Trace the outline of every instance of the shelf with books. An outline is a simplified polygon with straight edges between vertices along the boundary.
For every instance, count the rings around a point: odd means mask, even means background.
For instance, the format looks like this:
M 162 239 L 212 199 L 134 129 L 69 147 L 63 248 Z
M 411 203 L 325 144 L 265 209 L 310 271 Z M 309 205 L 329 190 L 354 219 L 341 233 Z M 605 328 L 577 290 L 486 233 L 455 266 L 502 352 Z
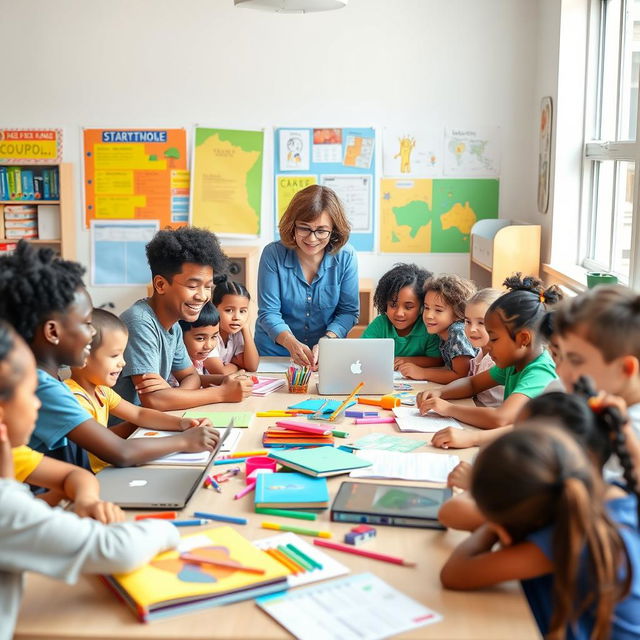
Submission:
M 0 253 L 11 251 L 21 238 L 38 245 L 50 246 L 65 259 L 75 259 L 76 252 L 75 233 L 75 218 L 73 179 L 73 166 L 69 163 L 44 165 L 0 165 Z M 38 193 L 42 197 L 32 197 Z

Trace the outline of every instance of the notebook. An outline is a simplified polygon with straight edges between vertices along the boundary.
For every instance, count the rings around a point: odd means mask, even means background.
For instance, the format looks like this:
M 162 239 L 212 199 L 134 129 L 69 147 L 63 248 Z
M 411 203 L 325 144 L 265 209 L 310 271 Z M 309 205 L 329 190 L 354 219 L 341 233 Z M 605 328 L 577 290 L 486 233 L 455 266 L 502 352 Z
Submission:
M 327 339 L 319 341 L 319 367 L 318 390 L 320 394 L 333 395 L 350 394 L 356 385 L 361 382 L 365 382 L 365 390 L 368 395 L 389 394 L 393 389 L 394 339 Z
M 270 474 L 261 474 L 257 476 L 255 492 L 255 506 L 261 508 L 319 509 L 329 507 L 329 496 L 326 479 L 313 477 L 295 472 L 289 473 L 279 472 Z
M 315 477 L 322 477 L 338 475 L 349 472 L 354 469 L 368 467 L 371 463 L 345 451 L 331 447 L 318 447 L 306 449 L 278 451 L 270 453 L 270 457 L 287 467 Z
M 162 553 L 157 556 L 146 565 L 130 573 L 103 577 L 108 585 L 120 596 L 142 622 L 247 599 L 287 589 L 287 577 L 291 572 L 269 555 L 256 547 L 233 528 L 225 526 L 211 529 L 182 538 L 179 549 Z M 264 570 L 264 574 L 253 573 L 212 565 L 191 563 L 180 559 L 180 554 L 186 552 L 209 559 L 223 561 Z
M 252 395 L 262 397 L 267 395 L 286 385 L 286 380 L 282 378 L 273 378 L 258 376 L 257 377 L 258 382 L 254 384 L 252 391 Z
M 296 432 L 281 428 L 276 426 L 268 428 L 263 435 L 262 443 L 265 448 L 278 447 L 305 447 L 328 446 L 333 446 L 335 441 L 333 435 L 325 435 L 309 433 Z

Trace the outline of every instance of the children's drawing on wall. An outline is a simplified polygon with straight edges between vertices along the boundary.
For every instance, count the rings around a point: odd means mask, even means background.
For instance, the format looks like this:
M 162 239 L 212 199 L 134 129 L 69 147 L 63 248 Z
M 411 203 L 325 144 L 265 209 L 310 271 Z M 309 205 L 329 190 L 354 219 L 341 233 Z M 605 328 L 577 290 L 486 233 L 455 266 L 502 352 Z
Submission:
M 385 128 L 383 135 L 383 174 L 388 177 L 438 177 L 442 176 L 443 138 L 443 128 L 425 129 L 401 130 L 393 128 Z
M 310 160 L 310 130 L 280 129 L 280 171 L 305 171 L 309 170 Z

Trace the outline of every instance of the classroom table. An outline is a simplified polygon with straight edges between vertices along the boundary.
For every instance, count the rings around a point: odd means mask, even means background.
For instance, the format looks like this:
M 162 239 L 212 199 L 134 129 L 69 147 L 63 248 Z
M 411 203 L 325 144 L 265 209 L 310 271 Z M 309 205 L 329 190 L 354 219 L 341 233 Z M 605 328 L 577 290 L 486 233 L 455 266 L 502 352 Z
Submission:
M 518 583 L 510 583 L 479 592 L 456 592 L 442 589 L 439 579 L 440 568 L 452 550 L 467 535 L 461 532 L 406 528 L 376 525 L 377 537 L 366 543 L 366 548 L 416 561 L 416 568 L 395 565 L 327 549 L 321 549 L 350 568 L 352 574 L 372 572 L 417 601 L 443 615 L 443 621 L 397 636 L 403 638 L 470 640 L 532 639 L 540 637 Z M 139 623 L 128 608 L 121 603 L 97 577 L 83 577 L 73 586 L 31 573 L 27 576 L 25 592 L 15 633 L 16 640 L 48 639 L 55 640 L 146 638 L 203 640 L 212 638 L 265 639 L 290 638 L 290 634 L 251 600 L 144 624 Z M 185 517 L 197 510 L 248 517 L 249 525 L 236 527 L 248 540 L 261 539 L 277 533 L 259 528 L 262 520 L 329 530 L 334 534 L 333 540 L 340 542 L 353 524 L 330 522 L 329 509 L 320 514 L 314 523 L 253 513 L 253 493 L 236 501 L 232 496 L 244 486 L 244 479 L 239 475 L 223 485 L 222 495 L 210 489 L 198 489 L 182 513 Z M 251 397 L 239 404 L 210 405 L 205 409 L 225 411 L 281 409 L 309 396 L 293 396 L 284 388 L 265 397 Z M 251 427 L 243 432 L 237 451 L 260 449 L 260 438 L 265 428 L 273 423 L 274 419 L 254 417 Z M 399 433 L 394 424 L 354 425 L 352 419 L 342 418 L 336 423 L 350 432 L 350 439 L 371 433 Z M 458 454 L 461 459 L 471 460 L 475 450 L 443 451 L 426 446 L 415 450 Z M 331 499 L 348 475 L 327 478 Z M 431 434 L 405 433 L 407 437 L 429 442 Z M 191 527 L 180 530 L 182 535 L 196 533 L 200 528 Z M 429 383 L 414 383 L 415 391 L 426 389 Z M 397 482 L 392 480 L 378 479 L 371 482 Z M 309 391 L 316 391 L 312 381 Z M 136 512 L 128 511 L 131 520 Z M 468 404 L 472 400 L 454 401 Z

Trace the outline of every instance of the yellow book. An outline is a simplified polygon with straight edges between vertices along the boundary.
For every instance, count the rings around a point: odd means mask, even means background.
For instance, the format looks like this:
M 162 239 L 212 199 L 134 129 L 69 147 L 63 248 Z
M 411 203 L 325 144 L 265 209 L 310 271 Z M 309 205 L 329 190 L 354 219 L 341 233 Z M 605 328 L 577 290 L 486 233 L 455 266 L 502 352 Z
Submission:
M 142 622 L 251 598 L 287 589 L 289 570 L 266 553 L 256 547 L 233 528 L 224 526 L 210 529 L 182 538 L 179 549 L 162 553 L 144 566 L 130 573 L 106 576 L 105 581 L 133 610 Z M 210 560 L 213 564 L 192 562 L 182 558 L 185 554 Z M 258 573 L 231 568 L 228 564 L 265 571 Z

